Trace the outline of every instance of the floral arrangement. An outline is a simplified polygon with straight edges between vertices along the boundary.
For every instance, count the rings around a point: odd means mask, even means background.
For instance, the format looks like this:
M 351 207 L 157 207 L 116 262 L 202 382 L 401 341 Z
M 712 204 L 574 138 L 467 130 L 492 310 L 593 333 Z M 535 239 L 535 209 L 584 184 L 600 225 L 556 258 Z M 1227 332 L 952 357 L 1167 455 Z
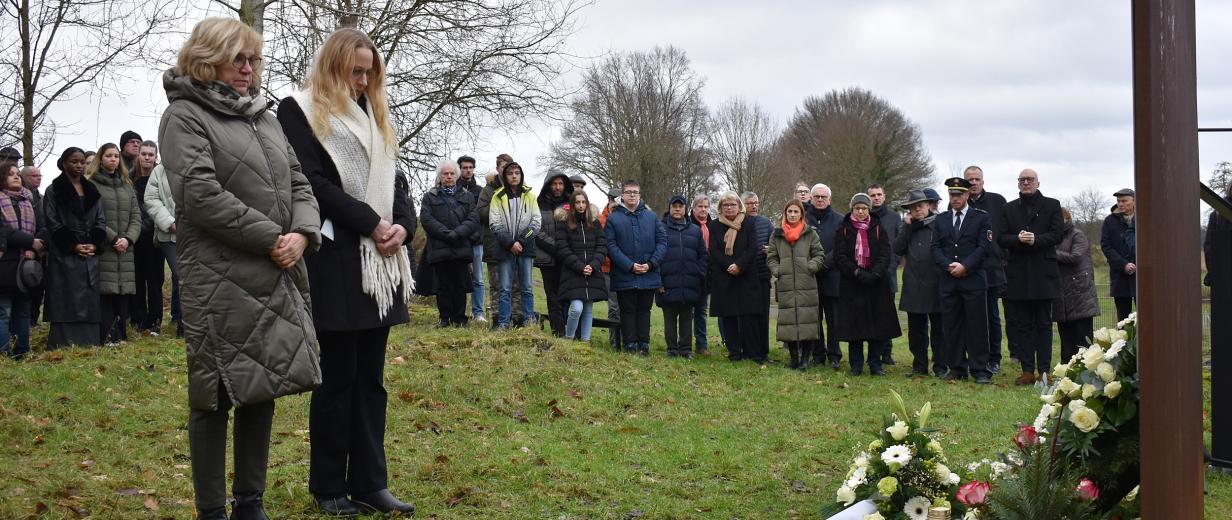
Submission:
M 860 500 L 872 500 L 878 511 L 866 516 L 865 520 L 899 519 L 926 520 L 930 508 L 936 506 L 950 506 L 955 514 L 961 515 L 967 508 L 954 503 L 960 480 L 960 476 L 950 470 L 936 431 L 926 428 L 932 406 L 928 402 L 917 412 L 909 414 L 900 395 L 891 390 L 895 412 L 885 417 L 883 428 L 871 443 L 855 457 L 842 485 L 837 491 L 836 501 L 846 507 Z
M 1094 332 L 1094 343 L 1053 369 L 1056 382 L 1039 397 L 1044 402 L 1033 424 L 1020 426 L 1013 439 L 1016 449 L 993 460 L 985 460 L 966 466 L 968 482 L 957 491 L 956 500 L 969 508 L 965 518 L 1133 518 L 1137 515 L 1139 382 L 1137 364 L 1136 314 L 1132 314 L 1113 329 L 1104 328 Z

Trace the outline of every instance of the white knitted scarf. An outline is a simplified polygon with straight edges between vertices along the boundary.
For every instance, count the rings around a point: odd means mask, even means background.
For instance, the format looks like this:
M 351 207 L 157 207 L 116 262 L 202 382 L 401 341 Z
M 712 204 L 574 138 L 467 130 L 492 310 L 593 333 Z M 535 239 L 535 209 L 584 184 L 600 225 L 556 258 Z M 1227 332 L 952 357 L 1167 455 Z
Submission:
M 386 144 L 370 109 L 367 114 L 357 103 L 347 103 L 345 111 L 330 116 L 331 133 L 326 137 L 316 136 L 336 166 L 340 176 L 343 190 L 352 197 L 367 204 L 382 218 L 391 222 L 394 196 L 396 151 Z M 397 254 L 387 258 L 380 254 L 374 241 L 369 236 L 360 236 L 361 279 L 363 292 L 374 299 L 382 321 L 393 305 L 400 286 L 405 302 L 409 302 L 414 286 L 408 255 L 405 248 L 399 248 Z M 292 95 L 309 121 L 313 121 L 313 108 L 310 92 L 302 91 Z

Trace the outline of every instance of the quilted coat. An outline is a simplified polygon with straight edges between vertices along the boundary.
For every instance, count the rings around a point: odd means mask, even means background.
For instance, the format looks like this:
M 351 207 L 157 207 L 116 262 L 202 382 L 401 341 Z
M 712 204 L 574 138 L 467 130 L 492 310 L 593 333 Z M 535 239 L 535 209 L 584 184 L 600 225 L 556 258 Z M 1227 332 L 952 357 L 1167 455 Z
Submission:
M 169 71 L 162 78 L 170 103 L 162 117 L 159 134 L 167 177 L 176 206 L 178 250 L 180 256 L 182 311 L 187 351 L 189 405 L 194 409 L 218 410 L 219 384 L 237 407 L 268 401 L 280 396 L 310 390 L 321 383 L 316 337 L 310 313 L 310 296 L 306 266 L 302 260 L 289 270 L 279 269 L 267 255 L 280 235 L 297 232 L 307 236 L 312 251 L 320 247 L 320 214 L 311 187 L 268 104 L 258 94 L 244 99 L 219 82 L 206 86 Z
M 816 275 L 821 269 L 826 256 L 818 234 L 811 226 L 805 225 L 804 230 L 794 244 L 789 244 L 782 228 L 777 228 L 772 235 L 767 256 L 767 264 L 772 274 L 776 279 L 776 299 L 778 303 L 776 334 L 778 341 L 804 341 L 820 339 L 820 301 Z
M 141 234 L 142 225 L 140 208 L 138 204 L 136 192 L 131 184 L 123 182 L 118 173 L 113 175 L 100 171 L 89 180 L 98 188 L 107 225 L 106 238 L 106 246 L 99 250 L 100 292 L 105 295 L 131 295 L 136 293 L 134 245 Z M 124 253 L 117 253 L 113 247 L 114 242 L 121 237 L 128 238 L 129 246 Z

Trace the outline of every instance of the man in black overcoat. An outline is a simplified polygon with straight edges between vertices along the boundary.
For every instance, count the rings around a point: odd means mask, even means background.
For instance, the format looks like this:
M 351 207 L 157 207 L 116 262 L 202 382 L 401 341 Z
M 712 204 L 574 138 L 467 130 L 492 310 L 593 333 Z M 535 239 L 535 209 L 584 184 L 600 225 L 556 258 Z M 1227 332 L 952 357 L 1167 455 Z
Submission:
M 948 369 L 942 380 L 962 380 L 971 375 L 977 384 L 990 384 L 992 373 L 988 366 L 988 323 L 986 311 L 987 280 L 983 265 L 989 253 L 991 238 L 990 218 L 987 212 L 968 206 L 970 182 L 956 176 L 945 182 L 949 192 L 950 210 L 937 216 L 934 221 L 933 259 L 942 271 L 939 284 L 943 319 L 943 333 L 946 343 L 945 358 Z
M 1118 321 L 1125 319 L 1132 310 L 1136 295 L 1136 198 L 1134 190 L 1126 188 L 1113 193 L 1117 202 L 1111 214 L 1106 217 L 1101 228 L 1101 247 L 1109 266 L 1110 294 L 1114 299 Z
M 843 215 L 832 208 L 832 191 L 827 185 L 818 183 L 811 188 L 810 203 L 806 208 L 805 217 L 807 222 L 818 233 L 824 249 L 827 253 L 821 270 L 816 275 L 820 299 L 819 314 L 819 324 L 820 339 L 814 344 L 812 355 L 812 364 L 819 366 L 828 359 L 829 365 L 832 369 L 838 370 L 842 357 L 842 351 L 836 333 L 837 321 L 836 316 L 839 297 L 840 274 L 835 267 L 835 239 L 837 231 L 842 225 Z M 820 328 L 820 324 L 824 324 L 824 329 Z
M 984 263 L 988 283 L 987 298 L 988 329 L 989 335 L 989 367 L 993 374 L 999 373 L 1002 356 L 1002 326 L 999 300 L 1004 290 L 1006 282 L 1004 267 L 1004 251 L 993 241 L 990 249 L 989 256 Z M 968 202 L 968 206 L 988 212 L 992 224 L 998 223 L 1007 201 L 1003 195 L 984 190 L 984 173 L 979 166 L 973 165 L 964 169 L 964 178 L 971 183 Z M 1016 357 L 1016 345 L 1010 343 L 1011 357 Z
M 1004 296 L 1007 331 L 1011 344 L 1017 345 L 1022 374 L 1015 380 L 1017 384 L 1028 385 L 1051 370 L 1052 334 L 1051 301 L 1059 296 L 1059 269 L 1054 249 L 1063 237 L 1063 221 L 1059 201 L 1045 196 L 1040 192 L 1038 175 L 1033 169 L 1024 169 L 1018 176 L 1019 198 L 1007 203 L 995 227 L 994 235 L 997 243 L 1006 253 L 1006 268 L 1007 284 Z

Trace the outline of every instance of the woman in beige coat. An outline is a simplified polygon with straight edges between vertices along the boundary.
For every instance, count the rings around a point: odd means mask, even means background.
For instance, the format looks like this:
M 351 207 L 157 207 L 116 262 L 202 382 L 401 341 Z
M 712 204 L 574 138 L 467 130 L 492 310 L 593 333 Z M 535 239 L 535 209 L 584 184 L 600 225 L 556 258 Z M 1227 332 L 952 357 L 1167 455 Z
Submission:
M 170 103 L 159 126 L 167 178 L 176 207 L 179 254 L 182 261 L 182 315 L 188 354 L 189 438 L 196 503 L 201 519 L 226 519 L 225 464 L 228 410 L 236 406 L 233 519 L 265 519 L 262 502 L 275 397 L 310 390 L 321 383 L 314 330 L 310 315 L 308 277 L 301 258 L 306 248 L 320 245 L 320 216 L 312 190 L 274 116 L 259 91 L 261 36 L 237 20 L 210 18 L 198 23 L 181 51 L 175 68 L 164 73 L 163 81 Z

